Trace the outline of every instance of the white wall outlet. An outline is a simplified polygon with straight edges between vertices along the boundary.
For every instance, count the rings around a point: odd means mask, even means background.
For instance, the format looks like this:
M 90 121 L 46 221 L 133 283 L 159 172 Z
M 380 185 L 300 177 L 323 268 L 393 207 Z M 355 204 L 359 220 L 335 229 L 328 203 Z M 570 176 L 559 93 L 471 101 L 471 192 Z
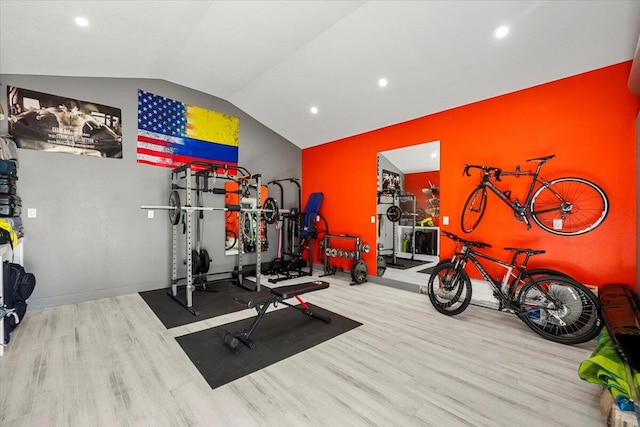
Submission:
M 148 218 L 150 219 L 154 218 L 154 212 L 155 211 L 151 210 L 146 211 L 148 212 Z
M 371 223 L 374 224 L 375 224 L 376 220 L 375 215 L 372 215 L 370 218 Z
M 30 218 L 36 218 L 37 216 L 37 209 L 35 208 L 28 208 L 27 213 L 27 217 Z
M 443 216 L 442 221 L 443 225 L 449 225 L 449 217 L 447 216 Z

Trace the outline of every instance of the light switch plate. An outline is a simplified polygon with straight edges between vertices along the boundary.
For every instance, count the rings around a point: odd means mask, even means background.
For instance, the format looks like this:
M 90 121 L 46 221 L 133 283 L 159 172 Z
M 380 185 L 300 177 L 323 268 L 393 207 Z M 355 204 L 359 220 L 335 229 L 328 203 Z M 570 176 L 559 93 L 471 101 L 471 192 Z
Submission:
M 36 218 L 37 216 L 37 209 L 35 208 L 28 208 L 27 213 L 27 217 L 30 218 Z
M 443 216 L 442 221 L 444 226 L 445 225 L 449 225 L 449 217 L 447 216 Z

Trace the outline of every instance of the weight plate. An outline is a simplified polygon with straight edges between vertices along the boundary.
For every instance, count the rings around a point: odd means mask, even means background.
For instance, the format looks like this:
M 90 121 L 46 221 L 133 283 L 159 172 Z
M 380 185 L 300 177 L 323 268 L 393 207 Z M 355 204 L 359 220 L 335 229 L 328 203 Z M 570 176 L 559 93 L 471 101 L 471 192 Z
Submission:
M 389 220 L 393 222 L 398 222 L 402 216 L 402 211 L 400 207 L 393 205 L 394 206 L 390 206 L 387 210 L 386 215 Z
M 415 214 L 416 212 L 416 220 L 417 222 L 421 221 L 426 218 L 426 214 L 425 210 L 421 208 L 417 208 Z
M 197 250 L 192 250 L 192 264 L 191 262 L 192 268 L 192 274 L 196 275 L 200 274 L 201 264 L 200 256 Z
M 377 259 L 377 275 L 378 277 L 382 277 L 387 267 L 385 258 L 382 256 L 378 256 Z
M 206 249 L 201 249 L 200 252 L 199 256 L 200 262 L 200 274 L 204 274 L 208 273 L 210 267 L 210 263 L 211 261 L 208 253 Z
M 277 202 L 273 197 L 268 197 L 265 201 L 263 205 L 263 216 L 265 220 L 268 224 L 273 224 L 277 222 L 279 215 L 279 211 Z
M 176 190 L 172 190 L 170 194 L 169 201 L 169 205 L 172 209 L 169 210 L 169 218 L 172 225 L 176 225 L 180 222 L 181 207 L 179 194 Z
M 359 258 L 354 264 L 351 271 L 352 277 L 355 283 L 362 283 L 366 281 L 367 275 L 367 266 L 365 261 Z

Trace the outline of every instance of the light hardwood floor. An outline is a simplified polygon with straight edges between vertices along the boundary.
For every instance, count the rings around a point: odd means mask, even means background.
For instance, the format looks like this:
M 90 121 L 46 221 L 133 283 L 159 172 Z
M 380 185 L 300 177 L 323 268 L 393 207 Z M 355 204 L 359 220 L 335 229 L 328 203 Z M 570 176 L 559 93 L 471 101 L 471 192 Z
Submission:
M 167 330 L 137 294 L 29 311 L 23 323 L 14 333 L 4 356 L 0 358 L 0 426 L 369 426 L 603 426 L 603 420 L 598 409 L 599 387 L 580 380 L 577 374 L 579 363 L 590 356 L 596 342 L 568 347 L 539 338 L 514 316 L 473 305 L 457 317 L 442 316 L 431 307 L 427 296 L 370 283 L 349 287 L 347 277 L 333 276 L 321 278 L 331 283 L 331 288 L 305 295 L 307 301 L 361 322 L 362 326 L 295 356 L 212 391 L 173 337 L 255 315 L 252 309 Z M 309 277 L 278 283 L 278 285 L 307 281 Z

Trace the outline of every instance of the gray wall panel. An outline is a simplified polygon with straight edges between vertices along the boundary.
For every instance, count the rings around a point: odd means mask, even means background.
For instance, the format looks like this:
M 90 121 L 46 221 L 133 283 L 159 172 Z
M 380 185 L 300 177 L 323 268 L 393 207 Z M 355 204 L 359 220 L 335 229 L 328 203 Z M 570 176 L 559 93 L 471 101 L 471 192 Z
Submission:
M 171 267 L 171 230 L 166 211 L 155 211 L 155 218 L 149 219 L 140 204 L 167 205 L 170 188 L 170 170 L 136 163 L 137 111 L 137 88 L 205 108 L 240 117 L 240 133 L 239 164 L 255 174 L 262 174 L 264 184 L 275 178 L 301 177 L 301 150 L 225 100 L 160 80 L 83 78 L 46 76 L 0 75 L 0 100 L 6 109 L 6 87 L 10 85 L 116 107 L 122 109 L 123 141 L 123 159 L 112 159 L 19 149 L 18 191 L 23 203 L 23 221 L 25 226 L 24 261 L 26 269 L 36 274 L 38 283 L 30 301 L 31 307 L 40 307 L 166 287 L 170 285 Z M 224 213 L 216 212 L 207 214 L 204 222 L 203 245 L 212 257 L 211 271 L 228 271 L 234 267 L 234 257 L 224 257 Z M 263 256 L 263 261 L 274 259 L 277 249 L 277 237 L 274 227 L 270 225 L 268 235 L 271 247 Z M 224 196 L 209 196 L 205 201 L 212 206 L 224 206 Z M 37 218 L 27 218 L 27 208 L 37 208 Z M 6 134 L 8 124 L 5 120 L 0 123 L 0 133 Z M 179 253 L 180 274 L 184 275 L 183 253 Z M 255 262 L 255 255 L 248 255 L 245 264 Z M 292 206 L 296 194 L 286 195 Z

